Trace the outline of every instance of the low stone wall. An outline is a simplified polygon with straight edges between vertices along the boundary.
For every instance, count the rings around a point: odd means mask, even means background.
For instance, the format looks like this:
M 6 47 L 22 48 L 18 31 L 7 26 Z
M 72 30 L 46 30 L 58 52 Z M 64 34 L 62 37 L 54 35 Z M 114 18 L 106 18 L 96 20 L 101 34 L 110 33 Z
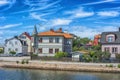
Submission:
M 57 62 L 53 63 L 49 62 L 50 63 L 40 62 L 31 62 L 28 64 L 20 64 L 22 63 L 17 64 L 14 62 L 15 63 L 10 63 L 9 65 L 9 63 L 1 65 L 3 68 L 21 68 L 30 69 L 34 69 L 49 70 L 57 70 L 72 71 L 76 71 L 91 72 L 107 72 L 116 73 L 120 73 L 120 68 L 112 67 L 98 66 L 83 65 L 75 63 L 76 64 L 72 63 L 74 64 L 70 63 L 63 63 L 65 62 L 59 63 L 60 62 L 56 63 Z

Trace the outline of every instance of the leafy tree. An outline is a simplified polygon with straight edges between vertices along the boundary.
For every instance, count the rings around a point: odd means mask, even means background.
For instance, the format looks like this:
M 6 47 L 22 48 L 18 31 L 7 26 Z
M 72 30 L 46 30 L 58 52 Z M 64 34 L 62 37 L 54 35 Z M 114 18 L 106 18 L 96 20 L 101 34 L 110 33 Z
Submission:
M 97 46 L 92 46 L 92 50 L 95 50 L 100 51 L 101 49 L 101 45 L 95 45 Z
M 65 52 L 57 52 L 55 55 L 56 58 L 60 58 L 65 57 L 69 54 Z
M 82 38 L 80 39 L 80 43 L 85 44 L 89 43 L 90 39 L 86 37 L 87 38 Z
M 82 60 L 86 62 L 91 62 L 92 60 L 90 56 L 91 55 L 85 54 L 82 56 Z

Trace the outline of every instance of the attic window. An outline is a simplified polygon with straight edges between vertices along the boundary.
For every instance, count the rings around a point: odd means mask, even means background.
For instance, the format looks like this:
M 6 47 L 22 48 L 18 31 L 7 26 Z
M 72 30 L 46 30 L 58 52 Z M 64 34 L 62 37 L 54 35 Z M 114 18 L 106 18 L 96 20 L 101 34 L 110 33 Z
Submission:
M 115 35 L 111 34 L 112 35 L 107 35 L 106 40 L 108 42 L 114 42 L 115 40 Z

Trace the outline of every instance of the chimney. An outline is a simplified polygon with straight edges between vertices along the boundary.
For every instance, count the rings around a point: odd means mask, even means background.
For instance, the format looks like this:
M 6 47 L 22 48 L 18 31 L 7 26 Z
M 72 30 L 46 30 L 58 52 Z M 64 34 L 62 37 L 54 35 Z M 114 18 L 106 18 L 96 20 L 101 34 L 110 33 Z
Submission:
M 54 32 L 53 28 L 52 30 L 51 28 L 50 31 Z
M 62 32 L 62 28 L 58 28 L 60 29 L 57 31 Z

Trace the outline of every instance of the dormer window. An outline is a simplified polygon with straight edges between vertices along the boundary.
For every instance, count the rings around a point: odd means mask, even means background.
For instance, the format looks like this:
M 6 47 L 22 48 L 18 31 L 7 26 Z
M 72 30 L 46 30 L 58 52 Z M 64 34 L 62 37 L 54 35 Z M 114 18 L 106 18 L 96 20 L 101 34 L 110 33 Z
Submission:
M 109 42 L 114 42 L 115 40 L 115 35 L 113 34 L 109 34 L 108 36 L 107 34 L 106 41 Z
M 108 42 L 113 42 L 114 41 L 114 37 L 112 36 L 108 36 Z

